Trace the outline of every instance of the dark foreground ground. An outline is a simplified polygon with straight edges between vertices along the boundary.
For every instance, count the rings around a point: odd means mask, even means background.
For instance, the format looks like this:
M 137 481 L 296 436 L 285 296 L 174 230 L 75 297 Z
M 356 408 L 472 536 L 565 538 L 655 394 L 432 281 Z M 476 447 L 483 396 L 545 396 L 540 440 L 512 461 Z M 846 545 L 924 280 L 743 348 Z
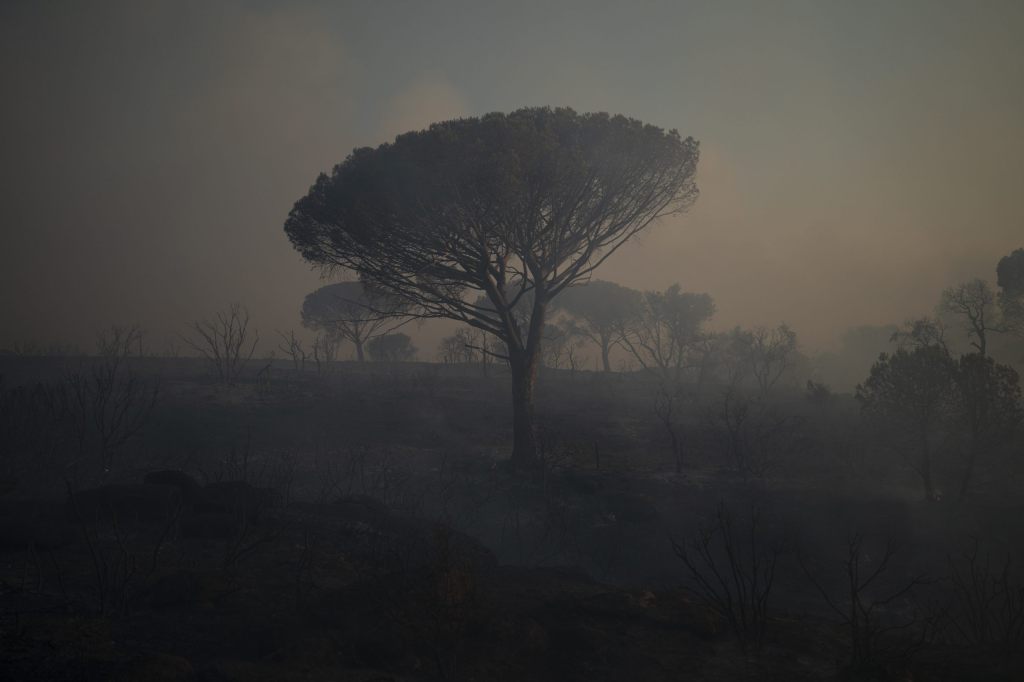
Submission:
M 413 365 L 336 368 L 325 377 L 275 368 L 226 388 L 211 382 L 200 363 L 183 360 L 135 361 L 135 377 L 159 383 L 157 402 L 139 432 L 111 453 L 106 468 L 89 468 L 73 438 L 53 438 L 57 425 L 27 440 L 25 414 L 8 409 L 0 516 L 0 680 L 702 680 L 773 679 L 1024 680 L 1019 640 L 972 637 L 970 595 L 987 600 L 980 609 L 1002 614 L 989 629 L 1020 636 L 1024 628 L 1024 592 L 997 591 L 1005 559 L 1021 549 L 1024 520 L 1016 463 L 985 468 L 974 496 L 963 502 L 921 503 L 913 475 L 860 442 L 855 406 L 841 396 L 825 408 L 783 391 L 772 401 L 785 420 L 756 438 L 759 467 L 741 467 L 727 456 L 714 415 L 713 391 L 689 405 L 677 422 L 685 453 L 680 473 L 652 407 L 652 388 L 643 378 L 550 371 L 542 380 L 540 412 L 544 468 L 514 475 L 503 464 L 509 445 L 507 379 L 495 368 Z M 726 615 L 706 601 L 672 545 L 693 548 L 721 511 L 733 524 L 733 564 L 720 527 L 709 545 L 727 584 L 754 592 L 751 561 L 760 558 L 758 574 L 771 583 L 759 637 L 738 638 Z M 870 608 L 871 650 L 859 670 L 850 670 L 851 627 L 828 603 L 848 611 L 847 550 L 860 535 L 862 580 L 880 568 L 889 540 L 894 553 L 859 597 Z M 66 381 L 69 371 L 88 371 L 89 361 L 4 359 L 5 388 Z M 954 575 L 968 576 L 985 589 L 961 590 Z M 1003 582 L 1015 589 L 1021 584 L 1012 563 Z

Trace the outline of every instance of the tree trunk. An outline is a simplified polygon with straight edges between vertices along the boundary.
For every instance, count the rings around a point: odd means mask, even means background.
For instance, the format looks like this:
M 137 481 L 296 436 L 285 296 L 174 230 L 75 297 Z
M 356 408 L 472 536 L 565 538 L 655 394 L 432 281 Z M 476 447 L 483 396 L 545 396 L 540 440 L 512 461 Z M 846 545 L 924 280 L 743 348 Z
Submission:
M 675 429 L 670 426 L 669 427 L 673 455 L 675 460 L 675 471 L 677 475 L 682 474 L 683 464 L 683 458 L 682 447 Z
M 608 338 L 601 338 L 601 356 L 603 367 L 603 371 L 607 373 L 611 373 L 610 357 L 609 359 L 610 351 L 610 344 Z
M 546 304 L 543 291 L 539 286 L 535 291 L 534 300 L 525 343 L 509 345 L 508 357 L 512 376 L 513 392 L 513 450 L 511 462 L 514 469 L 525 469 L 535 467 L 538 463 L 536 436 L 534 428 L 534 389 L 542 354 L 542 335 L 546 314 Z M 537 281 L 543 280 L 538 273 L 534 273 Z
M 533 467 L 537 462 L 536 438 L 534 428 L 534 389 L 538 366 L 539 353 L 535 352 L 529 357 L 525 350 L 510 354 L 513 391 L 513 449 L 511 461 L 514 469 L 527 469 Z
M 360 340 L 355 341 L 355 345 L 357 357 L 358 362 L 364 362 L 365 360 L 363 342 Z
M 936 500 L 932 477 L 931 467 L 930 446 L 927 434 L 922 434 L 922 453 L 921 464 L 919 472 L 923 481 L 925 492 L 925 500 L 931 502 Z
M 966 467 L 961 482 L 959 497 L 961 501 L 965 500 L 967 498 L 971 482 L 973 477 L 973 473 L 975 466 L 977 450 L 976 446 L 972 446 L 971 449 Z

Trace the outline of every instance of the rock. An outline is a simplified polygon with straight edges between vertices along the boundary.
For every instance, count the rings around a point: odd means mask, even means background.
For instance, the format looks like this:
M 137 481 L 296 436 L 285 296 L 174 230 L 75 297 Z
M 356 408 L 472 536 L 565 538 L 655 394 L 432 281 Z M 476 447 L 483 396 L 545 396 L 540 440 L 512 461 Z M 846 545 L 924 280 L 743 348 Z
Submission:
M 651 500 L 645 496 L 628 494 L 618 494 L 607 498 L 607 504 L 616 521 L 641 525 L 656 522 L 660 516 L 660 512 Z
M 341 498 L 334 503 L 335 508 L 346 522 L 353 523 L 361 522 L 376 528 L 382 527 L 391 517 L 390 511 L 384 503 L 370 496 L 353 496 Z
M 210 484 L 202 488 L 200 498 L 196 505 L 196 512 L 215 512 L 239 514 L 244 513 L 249 520 L 257 520 L 263 512 L 269 508 L 277 501 L 278 495 L 273 489 L 267 488 L 255 487 L 244 481 L 224 481 Z
M 233 512 L 219 511 L 199 512 L 189 514 L 182 519 L 180 525 L 181 537 L 217 540 L 235 537 L 239 533 L 243 520 L 241 515 Z
M 549 647 L 548 634 L 545 628 L 539 623 L 532 619 L 528 619 L 524 625 L 523 630 L 520 634 L 519 640 L 525 650 L 532 653 L 536 653 L 546 651 Z
M 157 578 L 139 594 L 139 601 L 150 608 L 158 610 L 165 609 L 185 608 L 213 601 L 231 590 L 222 574 L 212 573 L 202 573 L 183 569 L 171 572 Z
M 38 551 L 45 551 L 59 548 L 72 544 L 75 539 L 75 533 L 73 528 L 66 524 L 61 524 L 33 519 L 8 519 L 0 518 L 0 552 L 14 552 L 21 551 L 34 547 Z
M 171 521 L 178 513 L 182 500 L 181 493 L 177 487 L 165 485 L 131 484 L 109 484 L 97 488 L 80 491 L 67 501 L 66 508 L 71 518 L 77 521 L 79 517 L 87 523 L 99 520 L 103 520 L 125 524 L 137 523 L 148 524 L 162 524 Z
M 595 477 L 579 472 L 568 470 L 561 473 L 556 479 L 556 483 L 563 492 L 587 497 L 595 495 L 599 492 L 599 482 Z
M 143 481 L 144 485 L 157 485 L 170 486 L 178 488 L 184 501 L 193 502 L 200 496 L 201 486 L 195 478 L 184 472 L 176 470 L 163 470 L 151 472 L 146 474 Z
M 204 670 L 202 678 L 204 682 L 250 682 L 271 679 L 266 670 L 262 670 L 256 662 L 237 660 L 222 660 L 214 663 Z
M 130 660 L 118 668 L 114 673 L 111 679 L 115 682 L 188 682 L 195 679 L 195 673 L 190 663 L 186 659 L 173 655 L 157 653 L 140 656 Z
M 657 599 L 653 592 L 649 591 L 644 591 L 638 595 L 630 595 L 631 601 L 634 605 L 640 608 L 647 609 L 654 608 L 657 604 Z

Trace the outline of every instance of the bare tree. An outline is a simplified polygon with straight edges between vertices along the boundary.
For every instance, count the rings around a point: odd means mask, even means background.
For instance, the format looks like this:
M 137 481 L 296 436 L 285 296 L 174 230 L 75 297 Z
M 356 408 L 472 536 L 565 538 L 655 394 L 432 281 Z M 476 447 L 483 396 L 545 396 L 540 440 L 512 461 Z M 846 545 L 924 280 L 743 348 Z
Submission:
M 464 350 L 464 342 L 457 334 L 443 337 L 439 345 L 439 353 L 444 364 L 455 364 L 462 361 Z
M 35 479 L 52 480 L 53 472 L 57 467 L 57 456 L 67 449 L 68 426 L 71 417 L 68 391 L 65 383 L 27 385 L 8 387 L 0 375 L 0 490 L 7 490 L 11 486 L 18 486 L 23 479 Z
M 560 369 L 567 360 L 572 346 L 580 344 L 580 339 L 575 332 L 575 328 L 570 324 L 550 323 L 545 326 L 542 350 L 542 362 L 544 366 L 553 369 Z
M 247 363 L 252 357 L 259 339 L 258 331 L 249 327 L 250 320 L 247 308 L 237 303 L 231 303 L 226 310 L 217 312 L 214 319 L 196 321 L 192 326 L 194 336 L 182 339 L 190 346 L 213 364 L 220 383 L 231 384 L 235 382 Z
M 714 373 L 727 388 L 728 391 L 739 391 L 750 374 L 749 332 L 737 326 L 725 332 L 716 333 L 708 336 L 707 351 L 702 357 L 701 368 Z
M 750 372 L 756 381 L 761 398 L 765 398 L 775 385 L 796 362 L 798 345 L 795 332 L 784 323 L 772 329 L 757 327 L 739 336 L 738 341 Z
M 534 389 L 547 313 L 552 300 L 570 285 L 587 280 L 608 257 L 658 218 L 684 211 L 697 197 L 695 177 L 699 145 L 693 140 L 622 116 L 579 114 L 569 109 L 535 108 L 435 124 L 424 131 L 407 133 L 376 149 L 357 149 L 329 175 L 321 175 L 307 195 L 296 203 L 284 227 L 293 245 L 309 260 L 330 271 L 341 267 L 357 272 L 366 281 L 411 305 L 418 317 L 452 318 L 496 336 L 505 346 L 513 380 L 513 462 L 518 466 L 534 466 L 537 452 L 534 429 Z M 533 304 L 523 320 L 512 311 L 528 295 Z M 487 299 L 487 307 L 474 303 L 480 294 Z
M 802 441 L 802 420 L 792 416 L 779 414 L 765 401 L 752 400 L 736 387 L 729 387 L 723 393 L 720 400 L 705 410 L 703 422 L 719 454 L 744 478 L 751 476 L 761 478 L 767 475 L 788 455 L 797 450 Z
M 886 609 L 912 593 L 915 589 L 929 583 L 923 573 L 887 586 L 881 585 L 890 567 L 890 563 L 897 550 L 895 545 L 890 539 L 875 560 L 864 547 L 864 537 L 857 532 L 848 538 L 843 569 L 844 586 L 841 591 L 843 598 L 837 598 L 822 583 L 802 555 L 798 555 L 804 574 L 834 612 L 840 617 L 842 626 L 848 629 L 850 646 L 850 668 L 857 672 L 866 672 L 878 666 L 884 656 L 894 654 L 893 650 L 883 651 L 881 645 L 885 636 L 911 628 L 920 623 L 917 614 L 901 621 L 885 614 Z M 906 654 L 909 649 L 905 648 L 898 654 Z
M 577 338 L 574 342 L 568 344 L 566 351 L 566 358 L 570 371 L 570 376 L 575 378 L 575 372 L 579 369 L 583 359 L 580 354 L 583 347 L 583 342 Z
M 682 371 L 688 367 L 700 365 L 696 356 L 702 348 L 702 325 L 715 313 L 715 307 L 710 295 L 684 292 L 677 283 L 662 292 L 650 291 L 643 293 L 641 313 L 626 320 L 627 327 L 621 334 L 621 342 L 644 368 L 658 370 L 666 380 L 676 382 L 680 380 Z
M 447 364 L 463 363 L 468 364 L 479 362 L 484 376 L 488 375 L 488 368 L 495 354 L 492 349 L 489 335 L 482 331 L 471 327 L 459 327 L 454 334 L 443 338 L 439 345 L 439 353 L 443 362 Z
M 655 395 L 654 406 L 655 415 L 661 423 L 669 437 L 670 445 L 676 474 L 681 474 L 683 466 L 684 446 L 681 430 L 677 422 L 678 417 L 685 398 L 679 386 L 673 386 L 665 382 L 660 382 L 658 390 Z
M 897 344 L 897 349 L 913 349 L 932 346 L 937 347 L 948 353 L 948 347 L 945 340 L 946 328 L 941 319 L 928 317 L 923 317 L 905 321 L 903 328 L 891 333 L 890 342 Z
M 975 538 L 970 548 L 962 553 L 958 560 L 948 557 L 953 591 L 952 605 L 948 613 L 948 621 L 959 640 L 972 646 L 1007 653 L 1020 650 L 1024 644 L 1024 585 L 1012 572 L 1011 556 L 1007 554 L 1001 562 L 993 565 L 991 554 L 979 555 L 979 543 Z
M 149 417 L 158 395 L 158 384 L 141 378 L 123 365 L 122 358 L 107 358 L 88 372 L 71 372 L 64 377 L 68 391 L 68 412 L 72 432 L 76 442 L 80 461 L 93 456 L 105 472 L 109 470 L 114 456 L 127 442 L 139 432 Z
M 944 290 L 941 298 L 940 309 L 957 317 L 965 328 L 971 340 L 971 345 L 982 356 L 986 356 L 987 352 L 989 333 L 1003 333 L 1006 329 L 998 318 L 997 299 L 996 293 L 986 281 L 978 278 Z
M 328 333 L 321 332 L 315 335 L 312 344 L 312 353 L 318 375 L 328 371 L 332 364 L 336 361 L 338 346 L 338 338 Z
M 141 357 L 142 351 L 143 331 L 139 325 L 135 324 L 128 326 L 114 325 L 99 332 L 97 336 L 97 354 L 102 357 L 111 358 L 117 357 L 124 358 L 134 354 Z
M 694 590 L 721 618 L 725 619 L 742 647 L 761 648 L 769 622 L 769 601 L 775 582 L 775 570 L 779 558 L 786 550 L 786 543 L 780 539 L 773 540 L 766 538 L 759 511 L 752 508 L 749 521 L 738 528 L 730 511 L 720 502 L 713 521 L 701 527 L 696 538 L 684 543 L 672 542 L 676 556 L 684 563 Z
M 457 330 L 455 334 L 455 338 L 458 345 L 458 361 L 466 363 L 473 363 L 483 351 L 478 349 L 483 340 L 483 333 L 470 327 L 462 327 Z
M 305 365 L 307 358 L 307 353 L 303 346 L 303 342 L 296 337 L 294 331 L 291 329 L 287 335 L 279 330 L 278 333 L 282 340 L 278 347 L 285 355 L 291 358 L 295 371 L 299 372 L 304 371 Z

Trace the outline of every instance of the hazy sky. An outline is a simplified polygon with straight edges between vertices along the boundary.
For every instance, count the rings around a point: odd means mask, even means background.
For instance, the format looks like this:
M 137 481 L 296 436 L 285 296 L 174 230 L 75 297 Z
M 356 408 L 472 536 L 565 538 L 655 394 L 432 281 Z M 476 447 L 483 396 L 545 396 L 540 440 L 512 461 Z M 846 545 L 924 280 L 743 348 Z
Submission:
M 0 347 L 28 339 L 75 342 L 90 350 L 95 329 L 114 323 L 140 322 L 157 346 L 231 300 L 246 303 L 266 338 L 276 329 L 298 328 L 302 297 L 322 283 L 289 245 L 281 226 L 293 202 L 326 170 L 357 146 L 372 145 L 436 120 L 532 105 L 560 105 L 627 114 L 701 140 L 700 199 L 688 216 L 656 226 L 637 244 L 613 258 L 598 276 L 638 288 L 662 288 L 677 281 L 690 290 L 710 292 L 719 306 L 716 326 L 791 323 L 809 348 L 830 344 L 846 326 L 895 321 L 930 311 L 943 287 L 973 275 L 993 278 L 997 259 L 1024 243 L 1024 1 L 829 2 L 485 2 L 59 2 L 7 0 L 0 5 L 0 222 Z

